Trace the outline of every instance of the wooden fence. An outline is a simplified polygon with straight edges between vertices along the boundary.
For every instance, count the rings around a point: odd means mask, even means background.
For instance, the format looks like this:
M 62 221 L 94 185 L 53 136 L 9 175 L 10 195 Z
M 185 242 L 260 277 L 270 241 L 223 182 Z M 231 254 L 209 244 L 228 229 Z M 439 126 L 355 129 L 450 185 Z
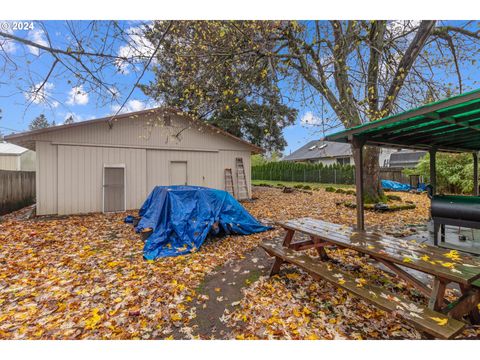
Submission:
M 35 171 L 16 171 L 0 170 L 0 215 L 22 208 L 35 202 Z
M 409 184 L 410 184 L 410 181 L 409 176 L 404 174 L 403 171 L 404 167 L 381 167 L 380 170 L 380 179 L 386 180 L 390 180 L 402 183 Z

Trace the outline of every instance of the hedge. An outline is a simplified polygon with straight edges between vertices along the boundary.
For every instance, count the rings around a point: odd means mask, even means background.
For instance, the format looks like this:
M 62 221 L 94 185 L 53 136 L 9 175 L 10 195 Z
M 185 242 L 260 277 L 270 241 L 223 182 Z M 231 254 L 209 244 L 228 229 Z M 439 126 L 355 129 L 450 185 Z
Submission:
M 287 181 L 304 182 L 330 183 L 341 184 L 354 184 L 354 166 L 348 165 L 343 166 L 338 164 L 330 165 L 324 165 L 320 163 L 313 164 L 309 163 L 298 163 L 286 161 L 277 161 L 255 166 L 252 167 L 252 180 L 259 180 Z

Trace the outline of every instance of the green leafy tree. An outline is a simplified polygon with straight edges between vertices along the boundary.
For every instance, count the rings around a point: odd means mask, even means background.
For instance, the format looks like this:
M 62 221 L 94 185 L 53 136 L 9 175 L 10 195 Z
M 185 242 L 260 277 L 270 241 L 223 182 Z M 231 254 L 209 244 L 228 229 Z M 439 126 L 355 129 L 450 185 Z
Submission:
M 29 128 L 30 130 L 34 130 L 46 128 L 52 126 L 52 124 L 50 124 L 44 114 L 40 114 L 40 115 L 33 119 L 31 123 L 29 124 Z
M 457 194 L 471 194 L 473 190 L 473 159 L 471 154 L 464 153 L 460 154 L 441 153 L 437 153 L 436 158 L 436 184 L 438 193 Z M 422 175 L 428 183 L 430 180 L 430 157 L 428 153 L 418 164 L 415 169 L 408 169 L 404 171 L 407 175 L 414 174 Z
M 261 154 L 256 154 L 251 156 L 251 165 L 252 167 L 257 166 L 264 165 L 270 162 L 276 162 L 280 161 L 282 154 L 279 152 L 275 151 L 267 155 Z

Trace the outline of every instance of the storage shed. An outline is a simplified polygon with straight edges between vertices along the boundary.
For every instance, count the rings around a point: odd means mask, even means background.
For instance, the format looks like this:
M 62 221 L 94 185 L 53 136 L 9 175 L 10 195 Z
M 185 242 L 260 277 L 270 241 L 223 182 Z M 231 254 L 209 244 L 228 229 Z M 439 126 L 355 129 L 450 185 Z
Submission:
M 41 129 L 7 136 L 8 141 L 37 152 L 36 177 L 37 215 L 56 214 L 62 215 L 79 213 L 120 211 L 139 208 L 151 190 L 157 185 L 195 185 L 228 190 L 237 198 L 245 198 L 251 195 L 250 168 L 250 154 L 263 152 L 260 148 L 217 128 L 172 109 L 158 108 L 110 117 Z
M 13 144 L 1 141 L 0 142 L 0 170 L 21 171 L 35 171 L 35 152 L 26 148 Z

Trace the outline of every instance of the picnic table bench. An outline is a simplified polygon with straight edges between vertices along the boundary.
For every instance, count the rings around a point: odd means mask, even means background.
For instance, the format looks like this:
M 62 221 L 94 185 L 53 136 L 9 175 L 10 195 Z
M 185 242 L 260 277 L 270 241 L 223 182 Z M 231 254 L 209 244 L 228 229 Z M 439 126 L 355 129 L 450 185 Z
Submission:
M 265 241 L 260 245 L 268 254 L 276 258 L 271 270 L 270 276 L 277 275 L 283 263 L 291 263 L 301 268 L 317 280 L 321 279 L 332 283 L 375 305 L 383 310 L 397 313 L 420 330 L 439 338 L 451 338 L 460 332 L 466 324 L 461 320 L 467 315 L 473 323 L 478 323 L 480 319 L 478 308 L 480 297 L 480 260 L 453 250 L 449 252 L 439 248 L 373 232 L 357 231 L 347 226 L 330 223 L 310 218 L 303 218 L 276 223 L 287 231 L 283 242 Z M 337 269 L 328 262 L 329 258 L 327 250 L 330 246 L 349 249 L 368 255 L 385 266 L 406 282 L 412 285 L 429 299 L 428 306 L 421 305 L 366 282 Z M 462 294 L 456 301 L 449 303 L 445 298 L 446 285 L 452 282 L 458 284 Z M 428 286 L 398 265 L 431 275 L 434 279 L 432 287 Z M 318 260 L 300 252 L 312 248 L 316 249 L 320 258 Z M 296 231 L 308 235 L 306 240 L 293 241 Z

